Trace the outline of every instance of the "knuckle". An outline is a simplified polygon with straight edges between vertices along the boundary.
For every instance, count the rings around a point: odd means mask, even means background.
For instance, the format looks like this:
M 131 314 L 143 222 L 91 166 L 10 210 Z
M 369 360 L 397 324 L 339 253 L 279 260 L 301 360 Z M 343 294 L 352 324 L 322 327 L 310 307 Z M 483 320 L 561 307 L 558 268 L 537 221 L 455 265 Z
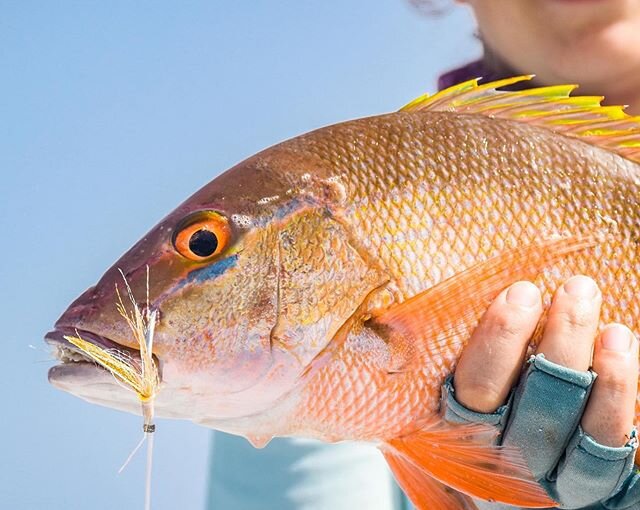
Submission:
M 598 383 L 606 390 L 610 397 L 614 399 L 628 395 L 631 392 L 635 391 L 635 382 L 634 378 L 627 376 L 624 370 L 621 371 L 611 370 L 600 373 Z
M 572 305 L 562 309 L 553 311 L 557 320 L 559 320 L 564 328 L 570 331 L 576 331 L 576 332 L 593 328 L 598 318 L 598 313 L 589 306 L 584 306 L 584 303 L 573 303 Z
M 495 337 L 500 338 L 513 338 L 523 335 L 523 324 L 522 317 L 517 314 L 509 314 L 505 312 L 497 314 L 491 317 L 490 322 L 490 334 Z
M 472 376 L 456 384 L 456 395 L 459 402 L 466 407 L 476 412 L 489 413 L 494 412 L 499 406 L 503 404 L 504 396 L 503 388 L 499 388 L 493 380 L 474 376 Z
M 629 432 L 630 427 L 623 421 L 619 415 L 614 412 L 607 414 L 600 414 L 595 418 L 586 423 L 582 423 L 584 431 L 601 444 L 609 446 L 618 447 L 622 446 L 626 441 L 626 436 Z

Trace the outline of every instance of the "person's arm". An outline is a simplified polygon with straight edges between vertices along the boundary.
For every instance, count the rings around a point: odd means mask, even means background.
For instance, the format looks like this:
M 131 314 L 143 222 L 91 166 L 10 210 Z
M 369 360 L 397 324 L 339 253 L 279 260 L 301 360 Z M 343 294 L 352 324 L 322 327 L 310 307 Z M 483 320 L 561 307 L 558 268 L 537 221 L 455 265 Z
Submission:
M 481 421 L 491 423 L 502 429 L 502 443 L 520 448 L 534 475 L 564 508 L 627 509 L 640 507 L 640 483 L 632 465 L 637 443 L 633 432 L 638 379 L 638 341 L 628 329 L 621 325 L 609 325 L 598 335 L 601 294 L 594 282 L 586 277 L 579 276 L 571 279 L 557 291 L 552 303 L 537 352 L 513 395 L 512 390 L 518 381 L 530 338 L 543 311 L 538 289 L 528 281 L 514 284 L 494 301 L 479 324 L 463 353 L 453 378 L 444 388 L 443 401 L 447 418 L 453 421 Z M 497 504 L 479 503 L 481 509 L 507 508 Z

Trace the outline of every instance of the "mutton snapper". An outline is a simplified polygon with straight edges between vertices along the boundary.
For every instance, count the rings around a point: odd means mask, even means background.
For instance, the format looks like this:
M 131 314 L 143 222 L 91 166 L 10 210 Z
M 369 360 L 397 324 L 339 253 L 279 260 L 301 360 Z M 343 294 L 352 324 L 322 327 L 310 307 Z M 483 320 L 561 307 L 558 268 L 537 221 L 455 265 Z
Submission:
M 138 297 L 145 294 L 147 266 L 151 275 L 149 305 L 159 312 L 153 351 L 163 377 L 155 408 L 159 416 L 182 418 L 246 437 L 258 447 L 274 436 L 306 436 L 331 441 L 354 439 L 378 444 L 402 486 L 421 508 L 470 508 L 470 499 L 447 489 L 519 506 L 544 507 L 554 504 L 532 478 L 517 451 L 491 445 L 482 426 L 443 424 L 438 412 L 441 383 L 452 372 L 467 338 L 491 300 L 516 279 L 534 279 L 548 297 L 561 281 L 578 272 L 592 276 L 604 291 L 602 322 L 620 321 L 637 330 L 640 325 L 638 241 L 640 237 L 640 122 L 617 107 L 600 107 L 601 97 L 570 97 L 573 86 L 553 86 L 508 93 L 496 89 L 531 77 L 520 77 L 482 85 L 473 80 L 413 101 L 399 112 L 336 124 L 286 141 L 247 159 L 202 188 L 159 223 L 106 272 L 102 279 L 73 302 L 46 338 L 62 361 L 48 373 L 53 385 L 95 403 L 136 412 L 138 403 L 63 337 L 76 331 L 93 344 L 135 353 L 136 344 L 114 304 L 121 269 Z

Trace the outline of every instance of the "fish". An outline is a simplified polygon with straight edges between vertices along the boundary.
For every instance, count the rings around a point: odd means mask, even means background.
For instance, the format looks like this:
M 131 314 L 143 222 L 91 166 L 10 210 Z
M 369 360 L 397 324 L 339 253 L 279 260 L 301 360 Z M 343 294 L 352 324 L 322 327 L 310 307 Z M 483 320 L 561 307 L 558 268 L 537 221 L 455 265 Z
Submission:
M 329 442 L 358 439 L 379 446 L 401 487 L 419 509 L 473 509 L 473 497 L 536 509 L 556 504 L 534 480 L 518 449 L 496 445 L 496 431 L 484 425 L 457 425 L 444 422 L 440 412 L 441 385 L 454 370 L 465 343 L 492 299 L 511 283 L 525 278 L 537 283 L 547 305 L 555 287 L 577 272 L 594 278 L 603 292 L 602 323 L 617 321 L 639 331 L 640 223 L 640 117 L 629 116 L 619 106 L 601 106 L 602 97 L 572 95 L 575 85 L 548 86 L 508 92 L 500 89 L 533 78 L 522 76 L 486 83 L 473 79 L 431 95 L 423 95 L 395 112 L 343 122 L 287 140 L 250 157 L 211 181 L 166 216 L 67 308 L 46 338 L 60 362 L 48 371 L 51 384 L 92 403 L 139 413 L 139 402 L 65 337 L 79 337 L 102 350 L 119 351 L 135 360 L 139 347 L 114 303 L 124 275 L 134 296 L 148 295 L 146 306 L 157 314 L 152 355 L 161 379 L 154 404 L 156 416 L 184 419 L 242 436 L 259 448 L 276 436 L 305 436 Z

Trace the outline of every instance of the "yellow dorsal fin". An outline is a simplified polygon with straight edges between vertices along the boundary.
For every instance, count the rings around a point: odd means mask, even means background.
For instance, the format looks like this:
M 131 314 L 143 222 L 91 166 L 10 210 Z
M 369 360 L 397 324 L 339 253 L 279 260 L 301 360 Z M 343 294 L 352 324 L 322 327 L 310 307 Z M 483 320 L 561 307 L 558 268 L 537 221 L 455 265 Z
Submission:
M 607 149 L 640 164 L 640 116 L 630 116 L 624 112 L 624 106 L 601 106 L 602 96 L 569 96 L 577 85 L 559 85 L 534 88 L 516 91 L 500 91 L 496 89 L 531 79 L 533 75 L 524 75 L 478 85 L 479 78 L 467 81 L 442 90 L 436 94 L 420 96 L 403 107 L 400 111 L 413 112 L 426 110 L 455 112 L 462 114 L 474 114 L 517 121 L 543 127 L 552 131 Z

